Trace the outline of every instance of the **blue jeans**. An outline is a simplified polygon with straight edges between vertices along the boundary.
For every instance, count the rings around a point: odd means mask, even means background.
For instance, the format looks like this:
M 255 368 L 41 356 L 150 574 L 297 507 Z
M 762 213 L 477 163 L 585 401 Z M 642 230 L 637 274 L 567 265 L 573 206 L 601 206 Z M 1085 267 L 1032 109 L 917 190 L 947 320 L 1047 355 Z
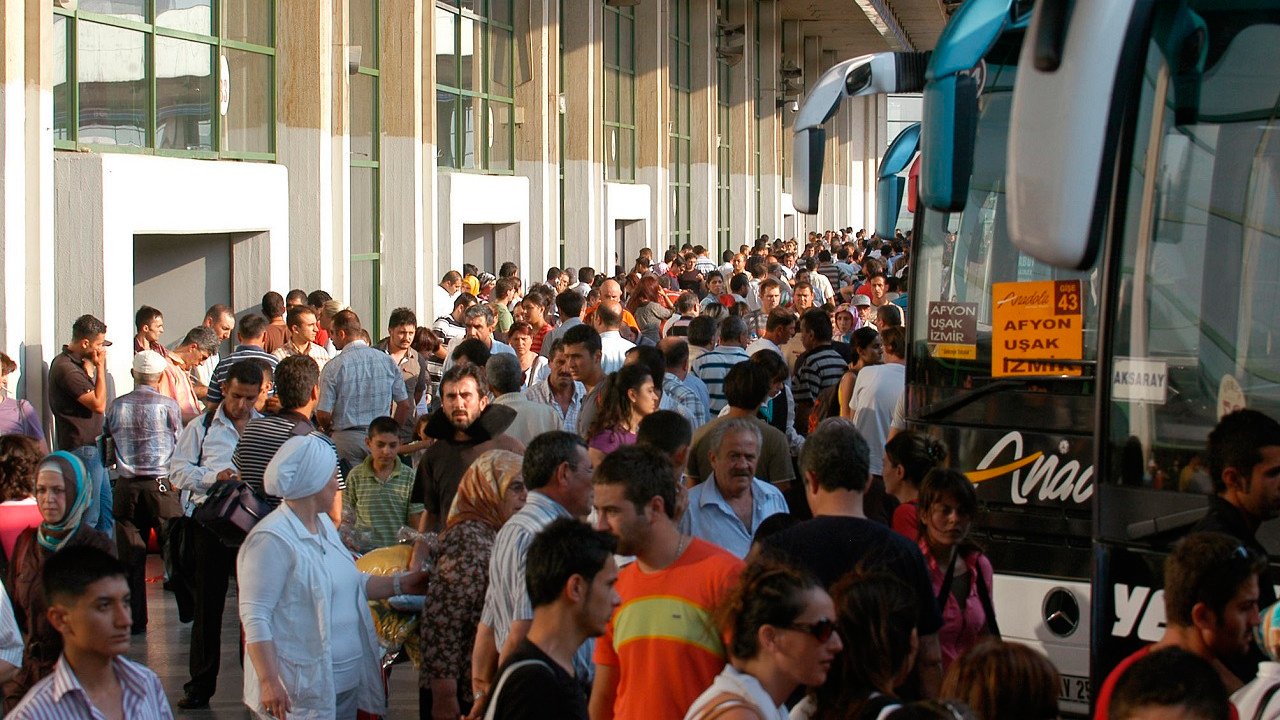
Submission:
M 115 522 L 112 510 L 113 506 L 113 492 L 107 472 L 101 461 L 96 445 L 86 445 L 69 451 L 82 460 L 85 467 L 87 483 L 92 489 L 93 499 L 83 517 L 83 524 L 102 532 L 109 537 L 113 537 Z

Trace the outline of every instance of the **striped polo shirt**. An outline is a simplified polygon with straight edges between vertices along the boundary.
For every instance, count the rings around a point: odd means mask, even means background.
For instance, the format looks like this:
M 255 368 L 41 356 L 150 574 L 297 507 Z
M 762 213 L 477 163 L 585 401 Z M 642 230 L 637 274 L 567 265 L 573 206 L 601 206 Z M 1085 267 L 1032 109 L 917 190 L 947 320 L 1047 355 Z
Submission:
M 829 344 L 806 353 L 799 358 L 795 373 L 794 395 L 797 401 L 812 401 L 817 399 L 822 390 L 838 384 L 848 367 L 848 361 Z
M 742 362 L 748 361 L 750 357 L 744 348 L 737 346 L 720 346 L 715 349 L 702 354 L 691 365 L 691 370 L 707 387 L 710 398 L 710 411 L 714 416 L 728 404 L 724 391 L 724 380 L 731 368 Z
M 410 501 L 415 479 L 414 468 L 397 461 L 391 476 L 384 480 L 378 478 L 373 467 L 371 455 L 350 471 L 343 497 L 344 518 L 350 511 L 356 533 L 368 533 L 371 546 L 364 550 L 396 544 L 396 536 L 401 527 L 408 524 L 408 516 L 424 511 L 423 503 L 414 503 Z

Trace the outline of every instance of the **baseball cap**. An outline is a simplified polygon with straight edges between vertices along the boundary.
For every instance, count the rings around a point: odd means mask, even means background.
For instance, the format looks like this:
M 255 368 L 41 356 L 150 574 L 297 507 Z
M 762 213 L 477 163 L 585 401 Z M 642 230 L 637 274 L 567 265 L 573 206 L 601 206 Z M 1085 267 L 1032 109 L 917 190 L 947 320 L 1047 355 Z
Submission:
M 164 357 L 158 352 L 151 350 L 145 350 L 136 354 L 133 359 L 132 366 L 133 370 L 141 374 L 147 375 L 156 374 L 163 372 L 167 363 Z
M 866 307 L 871 305 L 870 298 L 865 295 L 855 293 L 850 301 L 850 305 L 857 307 Z

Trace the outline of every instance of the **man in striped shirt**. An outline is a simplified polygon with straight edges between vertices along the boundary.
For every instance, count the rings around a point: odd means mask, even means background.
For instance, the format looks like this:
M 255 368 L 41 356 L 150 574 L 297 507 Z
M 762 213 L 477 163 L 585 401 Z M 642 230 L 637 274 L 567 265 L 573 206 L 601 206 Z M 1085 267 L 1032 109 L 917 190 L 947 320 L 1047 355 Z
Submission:
M 238 344 L 230 355 L 220 359 L 211 376 L 208 393 L 205 398 L 206 407 L 214 409 L 223 399 L 223 385 L 232 366 L 239 361 L 250 358 L 262 360 L 273 371 L 280 359 L 262 349 L 268 322 L 265 317 L 253 312 L 241 318 L 237 331 Z
M 64 647 L 52 674 L 39 681 L 7 716 L 13 720 L 80 720 L 84 718 L 120 717 L 132 720 L 171 720 L 173 715 L 158 677 L 151 670 L 124 657 L 130 647 L 130 594 L 124 566 L 102 550 L 87 546 L 72 546 L 51 555 L 43 569 L 44 591 L 49 600 L 49 620 L 62 636 Z
M 838 352 L 832 342 L 833 331 L 830 319 L 823 310 L 814 308 L 805 312 L 800 321 L 800 336 L 805 352 L 797 359 L 794 388 L 797 410 L 797 422 L 808 417 L 813 405 L 823 390 L 838 385 L 850 361 Z
M 710 398 L 710 410 L 713 415 L 718 413 L 728 404 L 724 392 L 724 380 L 730 369 L 739 363 L 750 360 L 745 348 L 750 341 L 750 334 L 745 321 L 741 317 L 730 316 L 720 324 L 720 342 L 718 347 L 699 356 L 691 365 L 693 373 L 706 384 Z

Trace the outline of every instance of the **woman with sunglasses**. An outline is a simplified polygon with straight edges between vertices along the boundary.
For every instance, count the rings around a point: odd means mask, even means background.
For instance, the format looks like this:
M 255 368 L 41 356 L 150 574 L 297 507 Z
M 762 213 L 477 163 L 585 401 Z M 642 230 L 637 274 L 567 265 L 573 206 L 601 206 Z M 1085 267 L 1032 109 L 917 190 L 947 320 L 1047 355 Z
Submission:
M 842 645 L 834 620 L 835 608 L 832 600 L 815 578 L 801 571 L 768 559 L 757 558 L 744 570 L 734 591 L 718 613 L 720 624 L 729 637 L 727 650 L 729 661 L 710 687 L 693 703 L 686 715 L 686 720 L 783 720 L 789 716 L 783 703 L 801 686 L 815 687 L 823 683 Z

